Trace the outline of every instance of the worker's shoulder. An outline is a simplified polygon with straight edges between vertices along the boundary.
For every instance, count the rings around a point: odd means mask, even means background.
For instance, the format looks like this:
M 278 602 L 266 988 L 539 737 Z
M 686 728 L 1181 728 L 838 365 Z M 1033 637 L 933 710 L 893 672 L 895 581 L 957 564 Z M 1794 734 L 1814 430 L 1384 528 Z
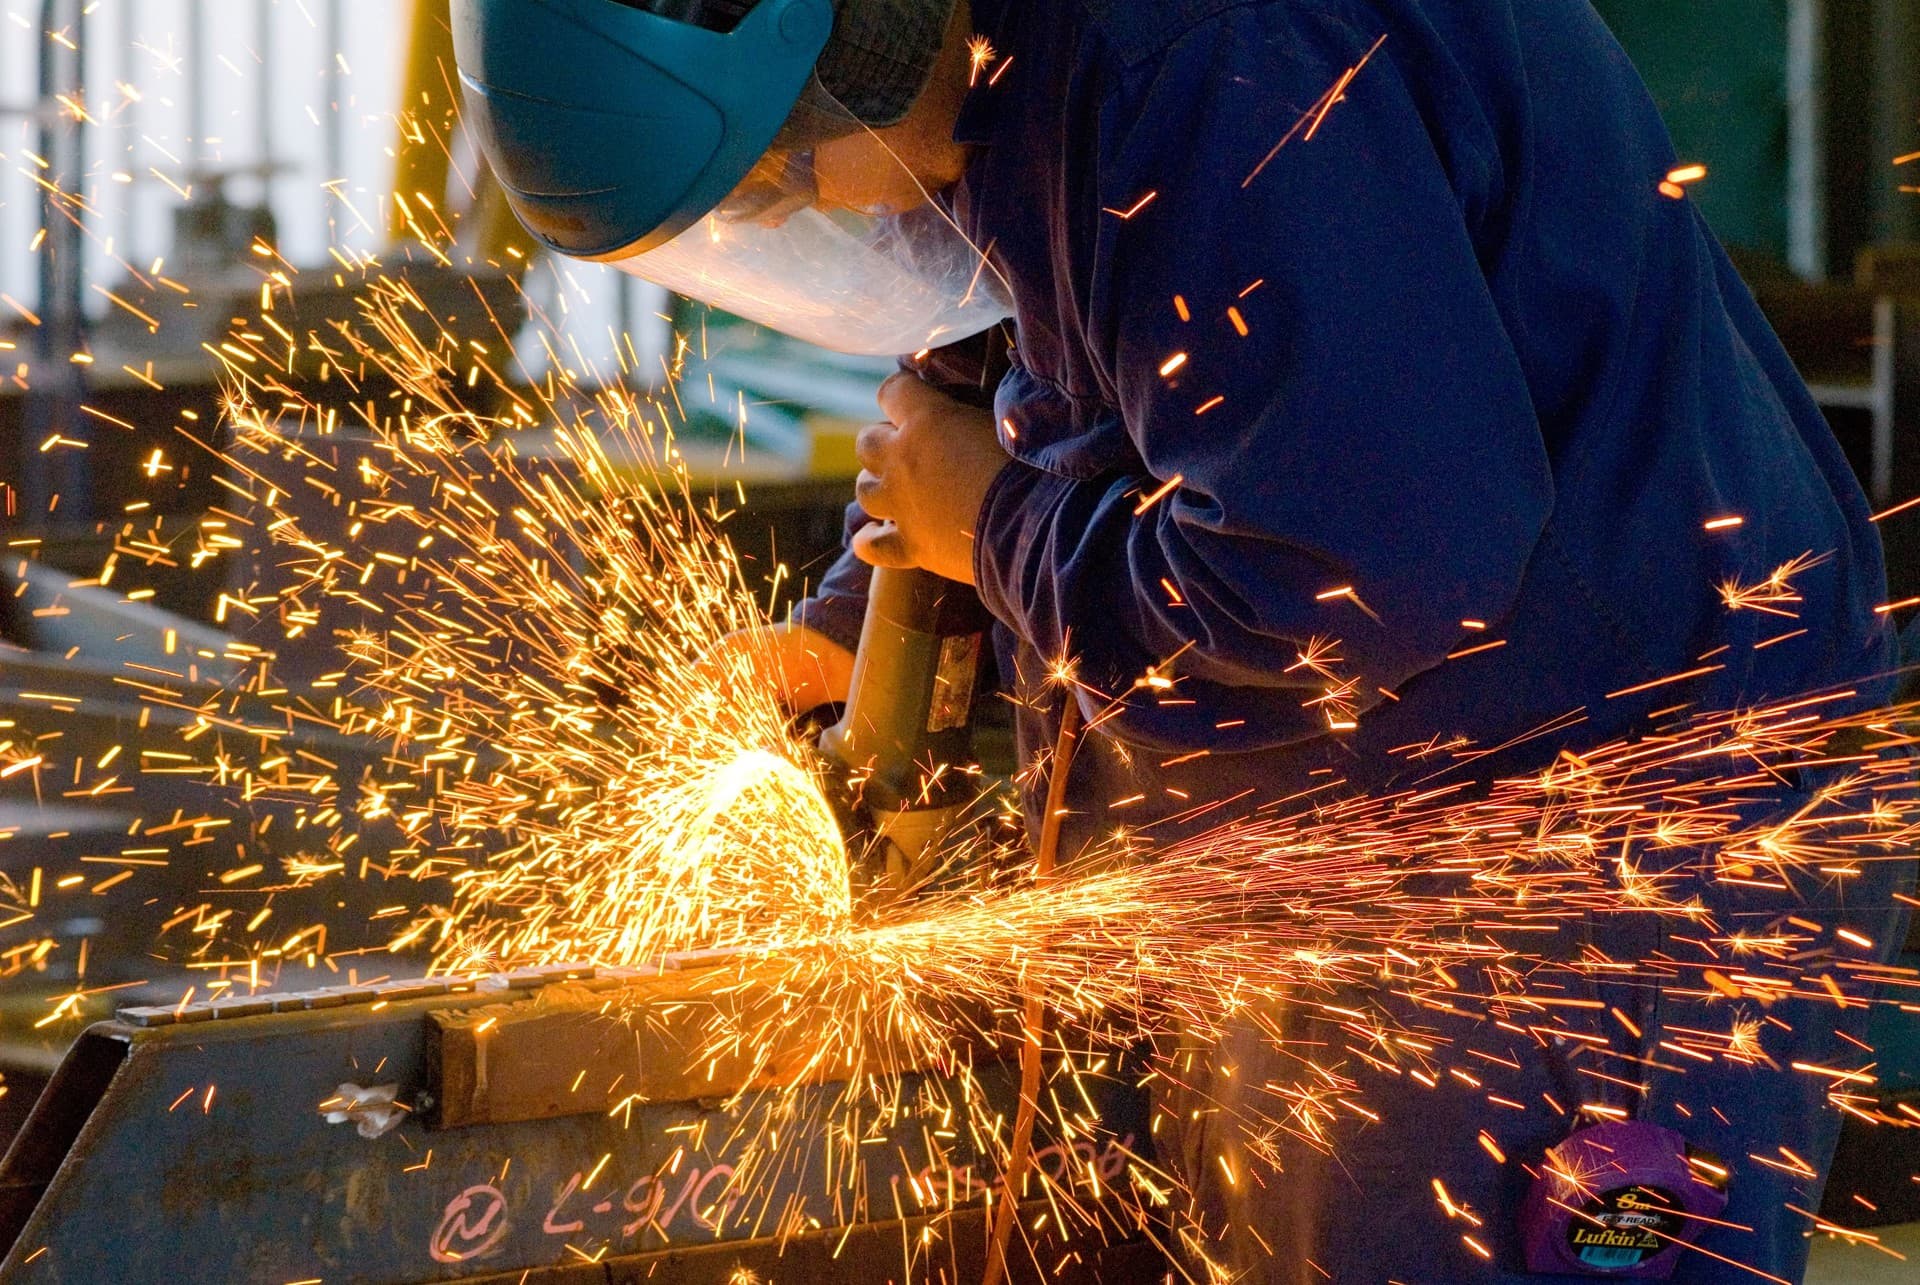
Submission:
M 1287 25 L 1330 24 L 1351 28 L 1357 33 L 1364 28 L 1378 29 L 1379 8 L 1417 4 L 1419 0 L 1053 0 L 1073 12 L 1087 32 L 1095 33 L 1121 66 L 1132 66 L 1154 59 L 1176 43 L 1215 21 L 1233 17 L 1253 16 Z

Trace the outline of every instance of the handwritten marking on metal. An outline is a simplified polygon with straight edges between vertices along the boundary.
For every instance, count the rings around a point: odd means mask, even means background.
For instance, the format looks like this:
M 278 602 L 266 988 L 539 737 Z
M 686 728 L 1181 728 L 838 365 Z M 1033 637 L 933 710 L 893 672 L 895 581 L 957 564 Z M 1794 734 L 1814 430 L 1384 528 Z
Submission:
M 635 1217 L 619 1226 L 619 1237 L 630 1239 L 648 1225 L 670 1238 L 677 1220 L 685 1212 L 691 1227 L 716 1232 L 729 1209 L 741 1197 L 727 1189 L 735 1171 L 732 1165 L 718 1164 L 704 1170 L 697 1166 L 688 1169 L 677 1194 L 668 1204 L 668 1194 L 673 1177 L 646 1175 L 634 1181 L 620 1198 L 620 1208 Z M 615 1209 L 612 1195 L 590 1206 L 580 1206 L 569 1215 L 567 1208 L 579 1192 L 588 1171 L 576 1171 L 561 1190 L 541 1224 L 548 1235 L 565 1236 L 584 1230 L 588 1215 L 607 1215 Z
M 509 1229 L 506 1200 L 502 1192 L 490 1184 L 477 1184 L 466 1189 L 449 1202 L 430 1240 L 429 1255 L 436 1262 L 447 1263 L 471 1261 L 484 1257 L 497 1248 Z
M 645 1175 L 635 1180 L 617 1196 L 609 1192 L 590 1205 L 582 1188 L 591 1169 L 574 1170 L 546 1211 L 540 1227 L 547 1236 L 570 1237 L 583 1232 L 614 1239 L 613 1230 L 588 1232 L 589 1222 L 620 1217 L 616 1238 L 630 1241 L 649 1227 L 668 1240 L 700 1229 L 715 1234 L 726 1224 L 729 1211 L 747 1195 L 730 1187 L 736 1168 L 723 1163 L 704 1168 L 693 1165 L 681 1175 Z M 429 1256 L 438 1263 L 476 1260 L 497 1248 L 510 1226 L 506 1197 L 492 1185 L 477 1183 L 450 1200 L 429 1244 Z M 1035 1153 L 1034 1165 L 1057 1183 L 1065 1183 L 1076 1164 L 1111 1191 L 1133 1154 L 1135 1135 L 1129 1134 L 1098 1149 L 1088 1139 L 1058 1142 Z M 913 1176 L 920 1188 L 951 1204 L 964 1204 L 984 1195 L 992 1181 L 976 1162 L 964 1165 L 926 1166 Z

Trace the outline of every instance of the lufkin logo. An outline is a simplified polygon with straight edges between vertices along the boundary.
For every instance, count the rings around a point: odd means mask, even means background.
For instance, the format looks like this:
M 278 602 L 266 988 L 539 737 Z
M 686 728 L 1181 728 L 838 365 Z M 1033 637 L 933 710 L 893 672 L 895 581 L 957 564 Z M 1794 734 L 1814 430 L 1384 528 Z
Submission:
M 1572 1220 L 1568 1228 L 1568 1245 L 1581 1260 L 1591 1266 L 1616 1270 L 1636 1265 L 1658 1253 L 1676 1238 L 1682 1222 L 1675 1212 L 1680 1206 L 1677 1200 L 1658 1188 L 1634 1186 L 1605 1192 L 1588 1204 L 1581 1218 Z

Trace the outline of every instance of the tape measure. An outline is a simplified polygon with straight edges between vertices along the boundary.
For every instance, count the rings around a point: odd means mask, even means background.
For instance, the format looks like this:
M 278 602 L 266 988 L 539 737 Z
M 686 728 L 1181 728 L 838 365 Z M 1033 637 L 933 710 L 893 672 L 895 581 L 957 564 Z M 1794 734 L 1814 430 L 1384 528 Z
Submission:
M 1682 1252 L 1727 1205 L 1727 1169 L 1716 1156 L 1688 1144 L 1680 1133 L 1645 1121 L 1608 1121 L 1580 1130 L 1548 1151 L 1520 1213 L 1522 1238 L 1528 1271 L 1640 1279 L 1669 1279 Z

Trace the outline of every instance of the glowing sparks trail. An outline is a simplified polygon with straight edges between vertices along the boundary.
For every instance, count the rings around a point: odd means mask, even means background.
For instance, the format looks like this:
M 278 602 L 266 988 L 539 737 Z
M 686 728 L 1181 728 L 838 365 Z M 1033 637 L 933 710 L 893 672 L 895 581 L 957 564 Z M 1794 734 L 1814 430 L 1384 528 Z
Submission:
M 237 516 L 267 537 L 282 589 L 231 595 L 293 639 L 333 630 L 346 659 L 288 707 L 383 750 L 357 781 L 290 761 L 279 730 L 157 686 L 149 698 L 190 718 L 181 753 L 142 751 L 151 770 L 192 772 L 243 797 L 339 798 L 332 824 L 271 888 L 379 876 L 347 856 L 360 826 L 393 826 L 390 950 L 427 949 L 443 973 L 562 963 L 638 967 L 684 949 L 727 948 L 697 1056 L 746 1062 L 745 1084 L 844 1081 L 850 1114 L 889 1098 L 892 1075 L 928 1065 L 962 1072 L 956 1102 L 992 1155 L 1006 1155 L 1010 1122 L 987 1111 L 965 1068 L 1011 1052 L 1030 1028 L 1005 1016 L 1041 1000 L 1063 1073 L 1120 1060 L 1144 1035 L 1201 1042 L 1279 1002 L 1326 1031 L 1294 1079 L 1268 1084 L 1230 1112 L 1243 1143 L 1219 1161 L 1232 1182 L 1279 1160 L 1281 1137 L 1332 1149 L 1343 1121 L 1375 1121 L 1365 1081 L 1389 1071 L 1506 1101 L 1474 1065 L 1448 1065 L 1450 1037 L 1356 998 L 1383 987 L 1444 1022 L 1484 1022 L 1589 1042 L 1583 986 L 1640 970 L 1641 960 L 1540 950 L 1538 934 L 1620 913 L 1670 917 L 1703 944 L 1691 976 L 1666 985 L 1762 1007 L 1885 973 L 1754 971 L 1803 949 L 1813 928 L 1753 934 L 1719 923 L 1691 891 L 1701 879 L 1809 891 L 1906 852 L 1920 821 L 1905 757 L 1911 709 L 1827 716 L 1847 695 L 1683 722 L 1478 789 L 1438 784 L 1387 796 L 1269 800 L 1208 834 L 1156 844 L 1125 833 L 1078 856 L 1042 885 L 971 849 L 917 899 L 860 916 L 849 891 L 847 851 L 810 750 L 788 728 L 765 655 L 713 644 L 762 618 L 709 508 L 694 496 L 662 402 L 622 390 L 547 389 L 536 401 L 505 389 L 497 416 L 465 409 L 468 355 L 433 327 L 403 284 L 374 280 L 362 323 L 327 338 L 328 350 L 401 389 L 399 413 L 369 408 L 350 428 L 272 375 L 297 357 L 245 338 L 228 362 Z M 327 924 L 272 931 L 270 890 L 257 914 L 199 911 L 178 921 L 227 986 L 271 985 L 274 961 L 327 952 Z M 1763 1024 L 1743 1012 L 1724 1029 L 1666 1029 L 1663 1048 L 1686 1060 L 1752 1063 L 1767 1056 Z M 739 1165 L 739 1210 L 803 1129 L 777 1105 L 758 1110 Z M 1725 595 L 1728 608 L 1788 614 L 1805 558 Z M 1298 665 L 1326 680 L 1329 720 L 1350 717 L 1335 639 L 1305 643 Z M 290 500 L 311 483 L 341 496 L 348 521 L 340 531 L 313 530 Z M 1170 1180 L 1139 1162 L 1122 1186 L 1134 1201 L 1166 1205 Z M 1783 817 L 1771 811 L 1790 772 L 1828 781 Z M 1859 1071 L 1810 1066 L 1833 1077 L 1833 1099 L 1861 1111 Z M 1086 1204 L 1087 1173 L 1047 1180 L 1061 1201 Z M 271 647 L 254 652 L 252 687 L 270 691 Z M 1178 1086 L 1188 1073 L 1170 1061 L 1151 1074 Z M 1321 595 L 1363 607 L 1352 586 Z M 15 744 L 2 771 L 33 763 Z M 220 881 L 247 886 L 258 861 Z
M 474 354 L 436 329 L 404 283 L 374 279 L 360 324 L 273 348 L 255 332 L 228 355 L 232 513 L 194 536 L 206 559 L 264 553 L 275 588 L 235 589 L 225 601 L 262 631 L 338 640 L 342 664 L 290 693 L 271 678 L 277 646 L 242 643 L 243 690 L 283 693 L 285 711 L 381 749 L 357 777 L 282 749 L 286 728 L 244 715 L 231 695 L 148 681 L 147 700 L 184 720 L 180 751 L 141 750 L 144 770 L 192 774 L 240 798 L 299 797 L 320 804 L 308 850 L 260 888 L 258 910 L 187 908 L 173 921 L 223 989 L 271 986 L 278 961 L 329 956 L 327 921 L 291 929 L 273 920 L 276 890 L 357 880 L 392 888 L 373 920 L 395 952 L 427 951 L 442 973 L 561 963 L 638 967 L 688 949 L 725 949 L 695 1059 L 745 1062 L 749 1086 L 830 1080 L 848 1085 L 842 1115 L 891 1119 L 895 1075 L 929 1065 L 960 1074 L 951 1103 L 991 1156 L 1007 1155 L 1012 1123 L 989 1109 L 968 1068 L 1011 1052 L 1042 1024 L 1008 1017 L 1038 1003 L 1052 1050 L 1048 1102 L 1150 1036 L 1200 1044 L 1278 1003 L 1321 1030 L 1298 1073 L 1222 1110 L 1240 1140 L 1216 1159 L 1229 1182 L 1281 1161 L 1284 1139 L 1335 1149 L 1343 1123 L 1375 1122 L 1367 1080 L 1399 1074 L 1513 1107 L 1477 1062 L 1453 1059 L 1447 1024 L 1499 1023 L 1533 1038 L 1592 1044 L 1591 1018 L 1642 1034 L 1629 1016 L 1585 996 L 1597 982 L 1646 972 L 1675 991 L 1739 1005 L 1721 1028 L 1668 1026 L 1658 1047 L 1685 1063 L 1770 1061 L 1764 1012 L 1790 998 L 1847 1006 L 1888 972 L 1868 959 L 1869 934 L 1784 921 L 1759 932 L 1720 922 L 1697 896 L 1702 881 L 1808 895 L 1907 853 L 1920 825 L 1905 749 L 1916 710 L 1849 713 L 1846 693 L 1733 715 L 1699 716 L 1481 788 L 1439 783 L 1391 795 L 1256 801 L 1232 824 L 1176 841 L 1125 833 L 1076 856 L 1045 884 L 1011 872 L 979 843 L 914 900 L 860 915 L 849 890 L 847 849 L 810 750 L 786 725 L 767 655 L 713 644 L 763 618 L 707 502 L 695 497 L 662 400 L 620 389 L 500 389 L 496 415 L 467 408 Z M 1679 965 L 1540 948 L 1541 935 L 1619 915 L 1659 915 L 1683 927 L 1700 955 Z M 323 342 L 341 369 L 387 379 L 400 394 L 349 425 L 274 375 Z M 754 1187 L 807 1130 L 796 1098 L 751 1113 L 729 1208 L 748 1218 Z M 1722 594 L 1729 610 L 1790 615 L 1809 556 Z M 1322 679 L 1329 722 L 1352 719 L 1335 638 L 1304 642 L 1296 666 Z M 1835 1105 L 1871 1115 L 1870 1071 L 1800 1062 L 1791 1071 L 1829 1079 Z M 1159 1208 L 1174 1200 L 1167 1176 L 1139 1161 L 1118 1186 L 1129 1199 Z M 1092 1210 L 1100 1181 L 1073 1167 L 1047 1185 L 1062 1204 Z M 293 502 L 304 487 L 338 496 L 345 520 L 325 530 Z M 19 739 L 0 744 L 0 773 L 37 770 L 43 758 Z M 397 835 L 383 869 L 352 849 L 380 826 Z M 263 862 L 235 860 L 216 880 L 236 892 L 257 885 Z M 1405 997 L 1429 1019 L 1415 1030 L 1367 995 Z M 1812 971 L 1785 966 L 1827 940 L 1843 954 Z M 1193 1066 L 1171 1057 L 1149 1075 L 1180 1087 Z M 1783 783 L 1801 774 L 1826 783 L 1803 797 Z M 76 989 L 45 1020 L 64 1020 L 86 992 Z M 1366 609 L 1352 585 L 1320 595 Z M 1499 1137 L 1483 1131 L 1481 1150 L 1506 1164 Z M 1207 1237 L 1176 1228 L 1198 1253 Z
M 1299 1072 L 1221 1108 L 1236 1138 L 1212 1160 L 1230 1185 L 1256 1180 L 1292 1142 L 1335 1149 L 1343 1125 L 1379 1122 L 1366 1082 L 1387 1075 L 1522 1111 L 1454 1032 L 1489 1024 L 1535 1044 L 1569 1043 L 1583 1082 L 1608 1083 L 1602 1029 L 1651 1038 L 1682 1065 L 1775 1065 L 1784 1002 L 1863 1007 L 1876 984 L 1920 988 L 1920 980 L 1872 960 L 1876 934 L 1779 913 L 1761 924 L 1723 922 L 1702 889 L 1766 889 L 1782 905 L 1857 886 L 1920 838 L 1920 795 L 1907 757 L 1920 707 L 1854 713 L 1846 692 L 1735 714 L 1695 715 L 1492 784 L 1451 784 L 1430 770 L 1477 755 L 1466 743 L 1414 747 L 1424 784 L 1398 793 L 1345 798 L 1334 783 L 1295 799 L 1249 800 L 1234 821 L 1197 836 L 1113 833 L 1042 880 L 1018 871 L 982 836 L 909 901 L 859 910 L 827 782 L 777 702 L 774 658 L 758 643 L 715 649 L 765 616 L 725 539 L 721 502 L 695 487 L 676 437 L 678 363 L 657 393 L 558 371 L 534 382 L 448 329 L 406 281 L 358 258 L 363 310 L 354 323 L 300 333 L 280 323 L 291 280 L 262 245 L 264 318 L 218 347 L 227 376 L 224 505 L 186 534 L 127 523 L 96 586 L 134 562 L 258 563 L 260 583 L 230 581 L 217 610 L 239 637 L 219 654 L 166 637 L 165 660 L 117 677 L 177 731 L 178 744 L 72 763 L 73 792 L 112 790 L 122 770 L 202 782 L 222 799 L 294 801 L 297 857 L 263 857 L 264 821 L 209 879 L 210 899 L 171 911 L 165 937 L 214 994 L 265 989 L 291 960 L 335 968 L 374 949 L 456 975 L 555 963 L 641 969 L 676 951 L 721 950 L 693 1059 L 745 1062 L 745 1085 L 845 1082 L 848 1097 L 825 1121 L 779 1099 L 748 1117 L 737 1186 L 716 1222 L 757 1216 L 751 1189 L 804 1134 L 856 1156 L 877 1121 L 903 1117 L 899 1073 L 934 1066 L 958 1078 L 947 1112 L 994 1158 L 1009 1154 L 1013 1122 L 990 1110 L 971 1072 L 1048 1030 L 1045 1107 L 1060 1130 L 1093 1130 L 1076 1103 L 1080 1078 L 1113 1073 L 1145 1038 L 1189 1051 L 1157 1054 L 1143 1079 L 1161 1088 L 1195 1079 L 1192 1049 L 1249 1021 L 1298 1060 Z M 229 818 L 184 812 L 143 819 L 105 878 L 57 873 L 6 886 L 5 926 L 32 925 L 52 896 L 142 891 L 137 873 L 222 838 Z M 1145 1207 L 1177 1206 L 1172 1180 L 1143 1160 L 1118 1180 L 1078 1161 L 1044 1182 L 1066 1211 L 1115 1191 Z M 1592 926 L 1644 918 L 1667 922 L 1694 953 L 1651 961 L 1556 945 Z M 1623 979 L 1724 1006 L 1712 1022 L 1648 1031 L 1596 989 Z M 1335 731 L 1354 727 L 1360 702 L 1333 637 L 1312 637 L 1289 668 L 1323 682 L 1309 702 Z M 288 924 L 288 892 L 351 885 L 377 891 L 373 947 L 329 944 L 357 929 L 342 916 Z M 1866 1054 L 1853 1066 L 1789 1060 L 1781 1072 L 1820 1078 L 1836 1108 L 1886 1121 Z M 1727 610 L 1794 617 L 1796 577 L 1827 560 L 1809 552 L 1754 583 L 1718 586 Z M 0 779 L 65 773 L 41 740 L 0 728 Z M 1441 1214 L 1482 1260 L 1481 1219 L 1434 1179 Z M 296 726 L 378 750 L 347 766 L 292 741 Z M 1367 64 L 1363 58 L 1279 142 L 1307 141 Z M 338 652 L 317 676 L 282 677 L 283 654 L 315 643 Z M 55 947 L 42 938 L 0 952 L 0 973 L 36 968 Z M 1354 584 L 1319 593 L 1332 621 L 1351 607 L 1379 622 Z M 84 965 L 41 1024 L 69 1021 L 87 995 Z M 69 715 L 87 699 L 51 685 L 21 697 Z M 1282 1008 L 1316 1031 L 1309 1051 L 1271 1015 Z M 1182 485 L 1175 475 L 1137 502 L 1143 518 Z M 288 373 L 321 365 L 326 404 Z M 1496 1165 L 1511 1159 L 1494 1131 L 1480 1132 L 1479 1148 Z M 1166 660 L 1137 680 L 1151 692 L 1173 688 Z M 239 675 L 222 688 L 198 680 L 217 660 Z M 154 477 L 180 463 L 157 450 L 141 466 Z M 1598 1116 L 1621 1109 L 1599 1100 L 1562 1104 Z M 975 78 L 997 60 L 983 43 L 972 51 Z M 1466 644 L 1450 660 L 1504 645 L 1498 638 Z M 1206 1234 L 1175 1226 L 1198 1258 Z

